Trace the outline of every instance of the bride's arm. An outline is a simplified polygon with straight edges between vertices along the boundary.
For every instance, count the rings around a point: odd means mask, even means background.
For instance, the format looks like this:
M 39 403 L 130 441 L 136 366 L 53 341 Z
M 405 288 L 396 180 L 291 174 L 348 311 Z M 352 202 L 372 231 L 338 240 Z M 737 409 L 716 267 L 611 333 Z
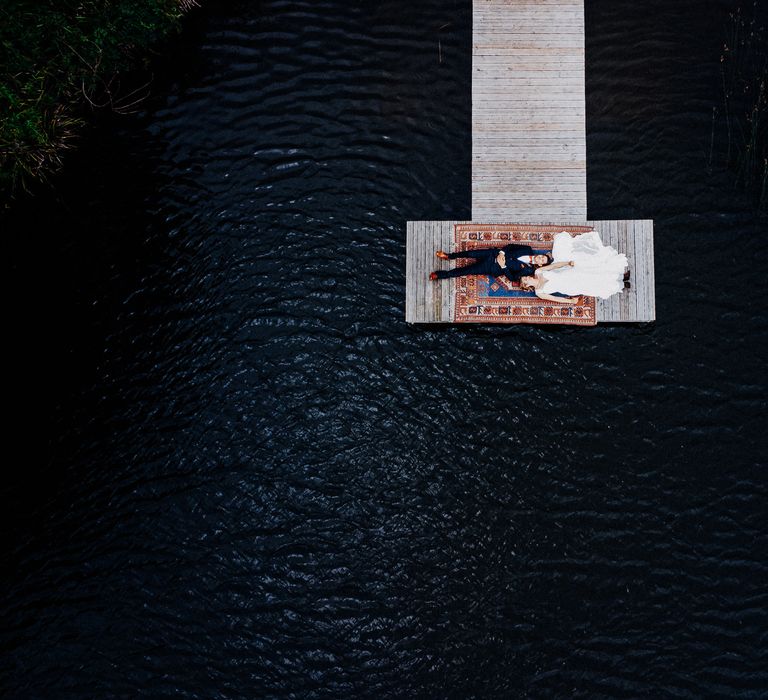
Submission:
M 553 270 L 568 266 L 573 266 L 573 261 L 563 261 L 561 262 L 556 262 L 549 264 L 551 265 L 541 267 L 536 270 L 538 271 Z
M 536 296 L 544 300 L 560 303 L 571 304 L 575 304 L 579 302 L 579 297 L 559 297 L 549 294 L 545 293 L 541 293 L 537 291 Z

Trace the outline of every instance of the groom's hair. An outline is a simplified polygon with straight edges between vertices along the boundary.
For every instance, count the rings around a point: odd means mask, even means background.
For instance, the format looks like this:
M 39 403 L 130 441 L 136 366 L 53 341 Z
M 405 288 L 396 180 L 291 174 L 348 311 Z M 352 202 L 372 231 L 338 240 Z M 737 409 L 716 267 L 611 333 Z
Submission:
M 554 262 L 553 256 L 549 254 L 546 254 L 540 253 L 537 255 L 546 255 L 547 259 L 547 263 L 543 266 L 548 266 Z M 533 266 L 536 267 L 540 267 L 542 266 L 536 265 Z

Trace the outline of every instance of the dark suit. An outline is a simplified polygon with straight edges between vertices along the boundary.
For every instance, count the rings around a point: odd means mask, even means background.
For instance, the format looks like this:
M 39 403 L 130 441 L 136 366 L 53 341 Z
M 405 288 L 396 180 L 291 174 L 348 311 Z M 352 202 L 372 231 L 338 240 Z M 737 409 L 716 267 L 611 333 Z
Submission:
M 448 259 L 469 258 L 476 260 L 471 264 L 445 271 L 437 271 L 437 278 L 442 279 L 470 275 L 486 275 L 497 277 L 504 275 L 512 282 L 516 282 L 523 276 L 534 274 L 535 269 L 532 265 L 522 262 L 516 259 L 520 256 L 537 254 L 529 245 L 508 244 L 502 248 L 487 248 L 454 252 L 448 254 Z M 496 258 L 501 251 L 505 253 L 507 265 L 503 268 L 496 262 Z

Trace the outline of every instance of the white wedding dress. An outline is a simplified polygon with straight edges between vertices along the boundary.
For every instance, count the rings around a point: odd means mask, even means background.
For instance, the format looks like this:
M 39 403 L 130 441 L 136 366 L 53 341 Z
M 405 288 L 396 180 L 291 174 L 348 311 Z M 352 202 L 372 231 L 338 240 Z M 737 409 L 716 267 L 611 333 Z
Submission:
M 558 233 L 554 239 L 552 254 L 555 262 L 564 262 L 573 261 L 575 265 L 552 270 L 548 270 L 538 273 L 545 279 L 545 284 L 539 288 L 540 292 L 552 294 L 559 293 L 570 295 L 586 295 L 606 299 L 623 289 L 623 275 L 627 266 L 626 255 L 618 253 L 615 249 L 602 243 L 599 233 L 594 230 L 574 237 L 566 232 Z

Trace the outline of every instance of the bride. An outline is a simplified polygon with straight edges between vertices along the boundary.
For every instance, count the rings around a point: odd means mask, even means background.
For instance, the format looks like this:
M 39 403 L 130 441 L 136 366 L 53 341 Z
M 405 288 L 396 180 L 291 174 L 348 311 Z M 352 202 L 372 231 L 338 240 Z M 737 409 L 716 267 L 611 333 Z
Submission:
M 534 275 L 520 277 L 521 288 L 535 292 L 538 297 L 549 301 L 574 304 L 579 302 L 578 296 L 556 297 L 555 293 L 592 296 L 605 299 L 622 290 L 626 276 L 627 260 L 626 255 L 618 253 L 613 247 L 603 245 L 598 232 L 593 230 L 575 237 L 564 231 L 555 235 L 552 252 L 555 263 L 537 269 Z

